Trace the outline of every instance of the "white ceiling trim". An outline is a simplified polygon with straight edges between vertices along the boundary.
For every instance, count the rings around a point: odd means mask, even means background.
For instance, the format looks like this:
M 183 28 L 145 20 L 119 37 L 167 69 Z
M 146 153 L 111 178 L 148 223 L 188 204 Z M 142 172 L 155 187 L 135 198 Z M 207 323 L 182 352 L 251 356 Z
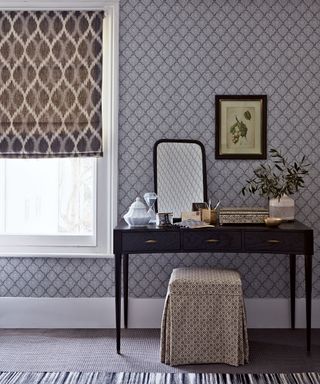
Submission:
M 104 10 L 111 6 L 119 6 L 119 0 L 54 0 L 56 1 L 48 0 L 0 0 L 0 10 L 4 11 L 7 10 L 11 10 L 15 11 L 22 10 Z

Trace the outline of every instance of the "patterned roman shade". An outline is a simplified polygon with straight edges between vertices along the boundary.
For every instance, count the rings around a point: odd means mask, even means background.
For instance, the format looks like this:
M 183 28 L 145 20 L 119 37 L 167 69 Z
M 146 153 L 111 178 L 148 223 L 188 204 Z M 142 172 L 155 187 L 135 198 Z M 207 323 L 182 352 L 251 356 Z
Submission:
M 33 11 L 13 12 L 0 12 L 0 157 L 57 157 L 102 156 L 101 88 L 102 78 L 102 33 L 103 13 L 92 11 Z

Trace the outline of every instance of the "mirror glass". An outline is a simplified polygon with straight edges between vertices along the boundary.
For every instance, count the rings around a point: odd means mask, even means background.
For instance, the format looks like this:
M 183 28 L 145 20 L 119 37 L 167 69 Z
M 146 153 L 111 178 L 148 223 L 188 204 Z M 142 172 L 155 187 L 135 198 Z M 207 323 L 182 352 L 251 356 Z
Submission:
M 204 146 L 199 141 L 187 140 L 159 140 L 154 147 L 154 172 L 155 190 L 158 196 L 157 207 L 157 212 L 173 212 L 173 218 L 180 218 L 183 211 L 192 211 L 192 203 L 207 201 L 207 191 L 206 174 L 205 153 Z

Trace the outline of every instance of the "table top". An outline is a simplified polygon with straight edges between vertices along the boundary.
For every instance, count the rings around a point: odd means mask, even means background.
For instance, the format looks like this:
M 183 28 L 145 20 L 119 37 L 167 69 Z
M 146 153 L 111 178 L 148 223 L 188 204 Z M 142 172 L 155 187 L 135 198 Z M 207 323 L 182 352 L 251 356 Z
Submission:
M 282 222 L 279 226 L 275 227 L 269 227 L 264 224 L 229 224 L 219 225 L 212 227 L 196 228 L 190 229 L 192 228 L 180 227 L 177 225 L 168 226 L 164 227 L 158 227 L 154 224 L 150 224 L 145 226 L 139 227 L 130 227 L 123 218 L 119 223 L 114 229 L 116 231 L 144 232 L 153 231 L 165 232 L 170 231 L 205 231 L 203 230 L 221 231 L 225 232 L 230 231 L 240 230 L 251 231 L 270 231 L 275 232 L 290 231 L 299 232 L 312 231 L 312 229 L 304 224 L 296 220 L 289 222 Z

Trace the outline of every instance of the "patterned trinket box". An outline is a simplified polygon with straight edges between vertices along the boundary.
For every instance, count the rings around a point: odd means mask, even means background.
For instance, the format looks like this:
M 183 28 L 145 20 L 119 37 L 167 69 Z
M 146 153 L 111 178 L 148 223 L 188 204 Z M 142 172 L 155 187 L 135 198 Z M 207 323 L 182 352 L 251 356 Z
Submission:
M 229 208 L 221 208 L 219 217 L 220 225 L 227 224 L 264 224 L 264 219 L 268 217 L 269 214 L 268 209 L 257 207 L 241 207 L 239 208 L 231 207 Z

